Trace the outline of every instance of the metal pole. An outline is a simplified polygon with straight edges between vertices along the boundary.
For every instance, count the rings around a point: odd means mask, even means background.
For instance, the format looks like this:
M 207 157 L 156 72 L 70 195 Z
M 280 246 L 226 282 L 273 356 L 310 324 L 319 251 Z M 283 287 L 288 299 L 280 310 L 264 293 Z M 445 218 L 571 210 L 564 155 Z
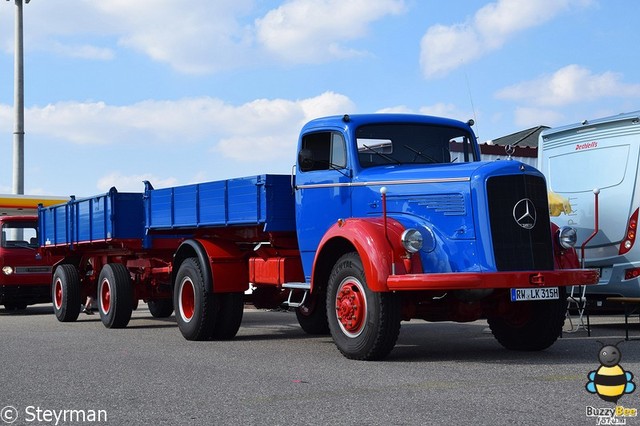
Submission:
M 13 194 L 24 194 L 24 93 L 24 77 L 23 54 L 23 4 L 22 0 L 15 0 L 16 9 L 15 18 L 15 41 L 14 64 L 14 122 L 13 145 Z

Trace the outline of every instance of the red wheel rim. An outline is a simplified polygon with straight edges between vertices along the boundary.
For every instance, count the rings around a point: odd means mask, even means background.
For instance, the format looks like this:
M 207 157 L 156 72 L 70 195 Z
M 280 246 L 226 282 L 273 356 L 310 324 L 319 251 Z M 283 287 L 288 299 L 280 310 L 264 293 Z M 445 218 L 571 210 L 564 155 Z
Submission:
M 362 283 L 353 277 L 346 277 L 339 286 L 336 296 L 335 303 L 336 312 L 338 323 L 344 334 L 353 338 L 359 336 L 362 332 L 366 323 L 367 313 L 367 304 L 366 297 Z
M 195 310 L 195 290 L 192 281 L 186 276 L 180 284 L 179 301 L 179 306 L 180 314 L 184 322 L 189 322 L 193 317 Z
M 57 309 L 61 309 L 62 305 L 63 295 L 62 285 L 60 279 L 56 279 L 54 287 L 54 302 Z
M 110 303 L 111 296 L 110 285 L 109 281 L 106 279 L 102 281 L 100 297 L 101 297 L 101 308 L 104 314 L 108 314 L 110 310 Z

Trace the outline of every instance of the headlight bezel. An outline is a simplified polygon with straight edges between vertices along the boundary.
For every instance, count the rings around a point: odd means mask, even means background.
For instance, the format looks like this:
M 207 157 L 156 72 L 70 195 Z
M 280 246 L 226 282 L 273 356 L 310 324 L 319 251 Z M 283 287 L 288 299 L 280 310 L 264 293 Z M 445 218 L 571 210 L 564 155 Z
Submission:
M 404 230 L 401 236 L 401 243 L 404 249 L 409 253 L 416 253 L 422 249 L 423 245 L 423 237 L 420 231 L 414 228 L 409 228 Z
M 557 237 L 558 243 L 562 248 L 567 250 L 575 247 L 577 243 L 577 232 L 575 228 L 568 226 L 563 226 L 558 230 Z

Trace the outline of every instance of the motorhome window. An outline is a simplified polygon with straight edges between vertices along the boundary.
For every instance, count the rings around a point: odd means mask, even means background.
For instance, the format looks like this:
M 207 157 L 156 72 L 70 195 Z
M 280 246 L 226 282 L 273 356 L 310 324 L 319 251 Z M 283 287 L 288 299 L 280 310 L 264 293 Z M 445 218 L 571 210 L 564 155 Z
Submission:
M 26 247 L 31 247 L 33 248 L 38 247 L 37 229 L 33 224 L 29 223 L 15 222 L 17 223 L 7 223 L 2 225 L 2 239 L 1 244 L 3 248 Z
M 464 162 L 477 161 L 476 157 L 475 152 L 472 147 L 469 137 L 465 135 L 453 138 L 449 141 L 449 146 L 451 154 L 451 162 Z
M 452 156 L 450 145 L 461 142 L 461 159 L 455 159 L 456 162 L 473 161 L 473 151 L 469 146 L 470 135 L 462 129 L 442 126 L 400 123 L 394 124 L 385 124 L 365 125 L 358 128 L 356 133 L 359 163 L 363 167 L 398 164 L 439 164 L 452 162 Z
M 340 133 L 332 132 L 319 132 L 308 134 L 303 137 L 301 150 L 299 154 L 300 170 L 304 172 L 318 170 L 341 169 L 346 168 L 346 145 L 343 137 Z

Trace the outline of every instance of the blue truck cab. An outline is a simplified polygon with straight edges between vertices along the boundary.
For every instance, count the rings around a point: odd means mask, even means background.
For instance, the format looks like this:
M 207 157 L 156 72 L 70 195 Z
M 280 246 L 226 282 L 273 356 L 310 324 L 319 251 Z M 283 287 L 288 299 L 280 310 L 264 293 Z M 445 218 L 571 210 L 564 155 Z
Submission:
M 295 184 L 297 238 L 306 282 L 324 301 L 315 298 L 317 304 L 330 306 L 326 309 L 330 331 L 343 353 L 367 358 L 388 351 L 388 347 L 371 348 L 365 341 L 396 332 L 379 329 L 368 330 L 372 315 L 380 315 L 378 323 L 398 327 L 398 318 L 409 319 L 468 321 L 486 317 L 495 336 L 504 346 L 514 349 L 539 349 L 549 346 L 560 334 L 566 306 L 564 287 L 573 284 L 594 284 L 598 278 L 595 271 L 579 270 L 571 239 L 573 235 L 570 228 L 557 229 L 550 222 L 545 179 L 535 168 L 513 160 L 482 162 L 471 124 L 443 118 L 403 114 L 370 114 L 327 117 L 311 121 L 301 130 Z

